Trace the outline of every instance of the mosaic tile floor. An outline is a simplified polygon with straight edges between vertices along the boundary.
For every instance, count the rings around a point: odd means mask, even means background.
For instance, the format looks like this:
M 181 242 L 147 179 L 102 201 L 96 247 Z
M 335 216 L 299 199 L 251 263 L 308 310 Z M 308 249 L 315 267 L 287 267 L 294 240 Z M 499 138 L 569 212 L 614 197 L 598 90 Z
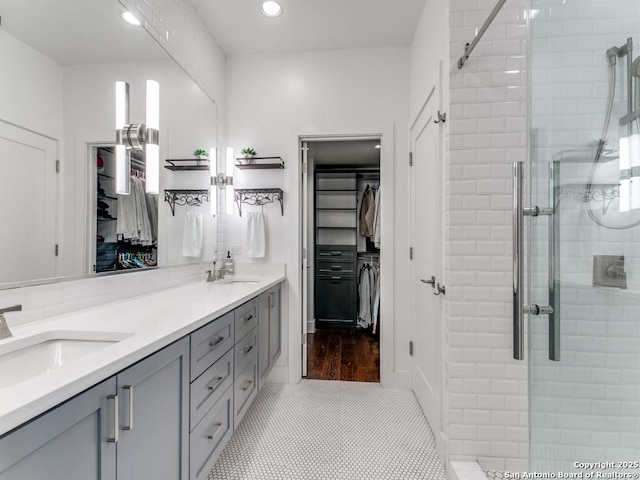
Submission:
M 208 477 L 209 480 L 306 480 L 314 479 L 337 480 L 445 480 L 443 465 L 436 452 L 434 436 L 413 394 L 409 391 L 384 389 L 378 384 L 350 382 L 303 380 L 299 385 L 265 384 Z

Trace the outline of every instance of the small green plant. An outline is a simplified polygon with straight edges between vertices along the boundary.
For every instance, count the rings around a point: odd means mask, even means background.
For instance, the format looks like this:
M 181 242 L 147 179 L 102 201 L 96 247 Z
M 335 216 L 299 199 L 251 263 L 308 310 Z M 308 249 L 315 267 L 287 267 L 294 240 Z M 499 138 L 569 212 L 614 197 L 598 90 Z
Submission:
M 247 148 L 243 148 L 241 151 L 241 153 L 245 155 L 252 156 L 256 155 L 256 151 L 252 148 L 248 147 Z
M 208 153 L 204 150 L 202 149 L 198 149 L 193 152 L 193 154 L 194 156 L 199 157 L 208 157 Z

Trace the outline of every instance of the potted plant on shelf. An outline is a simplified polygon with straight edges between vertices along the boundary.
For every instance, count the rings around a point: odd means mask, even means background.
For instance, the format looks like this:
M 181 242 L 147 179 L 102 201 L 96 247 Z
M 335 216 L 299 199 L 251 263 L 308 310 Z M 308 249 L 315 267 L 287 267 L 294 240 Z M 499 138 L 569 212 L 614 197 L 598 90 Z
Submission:
M 245 161 L 248 164 L 253 163 L 253 158 L 256 154 L 256 152 L 253 148 L 249 147 L 241 149 L 241 153 L 244 155 Z
M 206 150 L 200 149 L 196 149 L 193 153 L 197 160 L 197 164 L 199 165 L 200 164 L 200 160 L 207 160 L 208 158 L 208 154 Z

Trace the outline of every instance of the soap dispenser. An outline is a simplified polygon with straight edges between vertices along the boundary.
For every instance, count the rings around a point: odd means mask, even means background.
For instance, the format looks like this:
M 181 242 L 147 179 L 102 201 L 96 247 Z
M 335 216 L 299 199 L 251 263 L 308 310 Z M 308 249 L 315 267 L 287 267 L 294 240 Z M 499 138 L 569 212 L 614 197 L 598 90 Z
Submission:
M 234 260 L 231 258 L 230 251 L 228 251 L 226 259 L 224 261 L 224 268 L 227 274 L 229 275 L 233 275 L 234 273 Z

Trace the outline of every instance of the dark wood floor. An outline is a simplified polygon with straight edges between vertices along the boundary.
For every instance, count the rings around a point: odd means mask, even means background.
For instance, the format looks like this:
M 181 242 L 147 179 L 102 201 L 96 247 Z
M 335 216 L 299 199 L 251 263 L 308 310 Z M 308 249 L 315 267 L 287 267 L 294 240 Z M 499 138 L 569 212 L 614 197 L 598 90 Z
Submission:
M 311 379 L 374 382 L 380 382 L 380 358 L 378 342 L 367 333 L 359 330 L 333 330 L 317 329 L 315 333 L 309 334 L 307 338 L 308 348 L 307 378 Z

